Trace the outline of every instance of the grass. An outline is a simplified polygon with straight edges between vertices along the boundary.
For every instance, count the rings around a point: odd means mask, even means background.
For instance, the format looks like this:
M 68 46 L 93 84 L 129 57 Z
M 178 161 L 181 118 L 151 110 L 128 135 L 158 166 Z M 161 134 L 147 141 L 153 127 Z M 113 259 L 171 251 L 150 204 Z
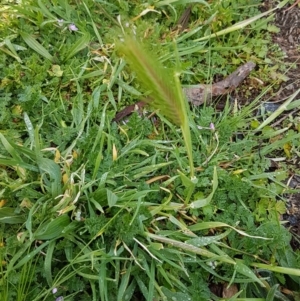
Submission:
M 293 250 L 290 244 L 292 237 L 282 216 L 286 211 L 287 197 L 294 191 L 285 184 L 291 173 L 298 173 L 298 166 L 289 164 L 299 153 L 299 119 L 293 115 L 281 123 L 273 125 L 278 119 L 298 106 L 297 91 L 274 112 L 255 115 L 263 100 L 277 88 L 287 67 L 282 63 L 283 55 L 271 40 L 270 33 L 278 30 L 272 23 L 272 12 L 288 3 L 281 1 L 275 9 L 261 14 L 261 1 L 200 1 L 194 4 L 188 28 L 181 33 L 172 29 L 186 7 L 182 1 L 157 1 L 151 6 L 141 1 L 42 1 L 30 0 L 15 4 L 3 1 L 1 6 L 0 45 L 1 78 L 0 87 L 0 186 L 0 255 L 1 261 L 0 300 L 99 300 L 103 301 L 146 300 L 299 300 L 299 250 Z M 227 75 L 250 59 L 259 66 L 250 78 L 260 78 L 267 86 L 249 104 L 239 107 L 227 101 L 224 109 L 218 112 L 213 104 L 188 108 L 183 100 L 180 86 L 211 82 L 215 76 Z M 145 95 L 156 97 L 149 105 L 154 107 L 155 119 L 135 113 L 124 123 L 117 124 L 112 121 L 116 113 L 126 106 L 140 100 Z M 278 81 L 269 80 L 269 73 L 276 70 Z M 136 44 L 127 38 L 135 36 Z

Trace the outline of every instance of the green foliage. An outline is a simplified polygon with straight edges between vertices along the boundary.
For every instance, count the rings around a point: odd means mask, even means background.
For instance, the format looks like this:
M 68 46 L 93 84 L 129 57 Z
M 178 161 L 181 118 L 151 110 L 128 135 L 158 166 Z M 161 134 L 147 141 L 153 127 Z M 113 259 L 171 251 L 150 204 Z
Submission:
M 284 195 L 287 169 L 283 161 L 275 173 L 271 168 L 271 158 L 299 154 L 297 120 L 289 130 L 284 128 L 268 129 L 269 124 L 284 111 L 294 109 L 298 104 L 289 99 L 282 108 L 254 126 L 252 111 L 255 104 L 233 112 L 228 104 L 219 114 L 212 105 L 192 109 L 189 115 L 177 105 L 178 124 L 174 119 L 167 120 L 159 114 L 154 119 L 135 112 L 125 123 L 112 123 L 116 111 L 141 99 L 148 90 L 168 91 L 157 101 L 164 102 L 169 97 L 167 106 L 157 105 L 167 112 L 180 91 L 175 91 L 170 78 L 159 78 L 142 87 L 139 76 L 150 61 L 147 57 L 149 51 L 154 58 L 148 70 L 154 70 L 152 80 L 170 70 L 181 74 L 181 82 L 185 84 L 209 83 L 217 75 L 227 76 L 239 65 L 251 59 L 263 67 L 255 73 L 268 84 L 270 68 L 267 64 L 280 60 L 281 54 L 271 41 L 268 32 L 277 31 L 266 18 L 260 19 L 238 30 L 231 31 L 216 38 L 211 35 L 259 14 L 260 1 L 209 1 L 194 1 L 188 29 L 182 33 L 172 30 L 188 1 L 156 1 L 151 8 L 145 1 L 46 1 L 28 0 L 3 7 L 0 29 L 0 62 L 2 73 L 0 84 L 0 300 L 53 300 L 61 296 L 68 300 L 203 300 L 217 299 L 211 290 L 212 284 L 220 286 L 230 282 L 237 285 L 241 298 L 286 299 L 277 284 L 299 292 L 299 255 L 290 248 L 291 236 L 279 219 L 285 211 Z M 147 49 L 142 55 L 139 72 L 134 73 L 113 46 L 123 29 Z M 183 131 L 191 128 L 191 157 L 187 158 Z M 127 42 L 127 48 L 121 50 L 134 60 L 134 52 L 141 47 Z M 193 181 L 187 176 L 194 164 L 196 170 Z

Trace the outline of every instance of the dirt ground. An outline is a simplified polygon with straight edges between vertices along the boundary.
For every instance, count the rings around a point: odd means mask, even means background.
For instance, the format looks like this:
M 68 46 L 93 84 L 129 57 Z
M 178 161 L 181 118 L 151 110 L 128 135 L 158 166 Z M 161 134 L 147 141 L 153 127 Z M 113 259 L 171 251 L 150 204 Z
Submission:
M 300 7 L 297 5 L 290 9 L 284 8 L 277 11 L 275 17 L 275 25 L 280 28 L 280 32 L 273 35 L 274 43 L 277 43 L 286 54 L 286 58 L 284 60 L 287 65 L 291 67 L 286 75 L 289 79 L 281 85 L 281 87 L 277 96 L 278 100 L 282 100 L 290 95 L 300 88 Z M 269 2 L 275 2 L 274 0 Z
M 284 8 L 277 11 L 275 17 L 275 24 L 281 31 L 273 36 L 274 43 L 277 43 L 285 53 L 286 55 L 284 60 L 287 65 L 291 67 L 286 74 L 288 80 L 282 83 L 274 100 L 276 102 L 281 102 L 300 88 L 300 9 L 299 4 L 290 9 Z M 300 193 L 289 195 L 288 198 L 288 210 L 287 214 L 283 216 L 283 220 L 288 220 L 290 229 L 293 234 L 293 238 L 291 244 L 294 249 L 300 249 Z M 291 188 L 295 188 L 300 190 L 300 166 L 299 162 L 300 158 L 295 158 L 290 161 L 293 166 L 288 183 Z M 300 108 L 295 108 L 292 113 L 294 118 L 295 117 L 299 116 Z M 267 5 L 274 5 L 273 1 L 268 1 Z M 298 169 L 298 173 L 294 171 Z

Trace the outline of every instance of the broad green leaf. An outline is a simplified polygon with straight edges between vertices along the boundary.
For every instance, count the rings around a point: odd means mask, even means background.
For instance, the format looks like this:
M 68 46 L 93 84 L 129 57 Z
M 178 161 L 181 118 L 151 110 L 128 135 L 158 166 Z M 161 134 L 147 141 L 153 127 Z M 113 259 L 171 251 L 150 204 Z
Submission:
M 292 109 L 300 107 L 300 99 L 296 99 L 298 100 L 295 100 L 289 104 L 287 106 L 287 110 L 292 110 Z
M 42 154 L 40 149 L 41 147 L 40 142 L 39 131 L 39 127 L 37 126 L 34 131 L 34 140 L 32 141 L 35 149 L 36 158 L 36 162 L 39 168 L 41 173 L 45 173 L 49 175 L 50 179 L 51 180 L 47 182 L 45 178 L 45 182 L 53 197 L 56 197 L 62 193 L 61 188 L 62 176 L 60 168 L 58 164 L 53 160 L 46 158 L 44 158 Z M 32 124 L 31 127 L 33 128 Z
M 25 111 L 24 114 L 24 120 L 29 136 L 31 143 L 31 149 L 35 143 L 35 139 L 34 128 L 32 123 L 27 113 Z
M 143 280 L 138 273 L 135 273 L 134 275 L 134 279 L 135 279 L 137 283 L 139 288 L 143 295 L 145 299 L 145 300 L 149 301 L 147 299 L 149 295 L 148 290 L 144 282 L 143 283 L 144 278 Z
M 35 216 L 34 214 L 38 209 L 41 204 L 45 202 L 45 197 L 42 197 L 34 203 L 32 207 L 30 208 L 25 225 L 27 230 L 28 230 L 29 234 L 29 237 L 31 241 L 33 238 L 32 226 Z
M 195 181 L 194 181 L 186 176 L 186 175 L 179 170 L 177 172 L 179 173 L 182 183 L 186 188 L 194 190 L 193 189 L 195 188 L 195 183 L 196 185 Z
M 133 87 L 129 85 L 123 81 L 122 81 L 118 79 L 116 79 L 116 83 L 125 90 L 131 94 L 135 96 L 140 96 L 142 95 L 141 92 L 138 91 Z
M 23 62 L 19 60 L 19 57 L 17 57 L 9 50 L 5 48 L 7 47 L 4 47 L 4 43 L 1 43 L 0 46 L 0 50 L 8 55 L 9 55 L 14 58 L 20 63 L 21 63 Z
M 108 292 L 107 279 L 108 279 L 107 275 L 108 271 L 108 266 L 106 261 L 104 259 L 100 264 L 100 268 L 98 280 L 100 293 L 100 300 L 103 301 L 108 301 Z
M 44 172 L 48 174 L 50 176 L 51 182 L 50 184 L 51 190 L 52 195 L 55 197 L 61 194 L 61 181 L 62 177 L 61 172 L 59 165 L 52 160 L 47 158 L 43 158 L 39 157 L 38 159 L 37 157 L 37 163 L 42 173 Z
M 98 78 L 104 74 L 104 71 L 102 70 L 95 70 L 97 71 L 93 71 L 86 74 L 82 76 L 81 75 L 81 79 L 87 79 L 92 77 L 96 77 Z
M 36 231 L 34 234 L 34 238 L 40 240 L 48 240 L 60 237 L 65 229 L 69 224 L 70 222 L 70 218 L 66 215 L 62 215 L 58 217 L 51 221 L 49 220 L 41 225 L 40 226 Z

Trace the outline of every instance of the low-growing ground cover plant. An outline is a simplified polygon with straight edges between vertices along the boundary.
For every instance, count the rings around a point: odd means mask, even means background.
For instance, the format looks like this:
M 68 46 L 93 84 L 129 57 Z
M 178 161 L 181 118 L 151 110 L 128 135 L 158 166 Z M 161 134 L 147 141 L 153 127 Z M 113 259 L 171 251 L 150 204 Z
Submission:
M 0 86 L 0 160 L 1 184 L 0 195 L 1 263 L 0 300 L 184 300 L 297 300 L 299 288 L 299 253 L 290 247 L 291 235 L 280 218 L 286 211 L 286 194 L 292 192 L 286 184 L 291 169 L 285 161 L 299 153 L 299 127 L 296 119 L 289 118 L 292 125 L 281 123 L 270 127 L 275 118 L 299 105 L 296 91 L 273 113 L 262 112 L 260 100 L 280 84 L 280 75 L 276 81 L 268 79 L 268 72 L 277 66 L 277 74 L 284 73 L 284 67 L 278 63 L 283 55 L 271 41 L 270 33 L 278 29 L 271 24 L 272 11 L 260 12 L 260 1 L 161 1 L 146 2 L 140 1 L 41 1 L 31 0 L 13 4 L 4 2 L 1 8 L 3 22 L 0 26 L 1 81 Z M 266 83 L 254 97 L 251 91 L 243 91 L 244 98 L 255 97 L 241 107 L 229 98 L 221 112 L 212 104 L 188 108 L 180 86 L 208 83 L 218 76 L 226 76 L 247 61 L 254 61 L 258 67 L 252 76 Z M 125 122 L 112 122 L 116 112 L 146 96 L 155 98 L 148 103 L 154 113 L 134 112 Z M 186 28 L 174 26 L 187 7 L 191 15 Z M 287 0 L 276 5 L 273 11 L 285 5 Z

